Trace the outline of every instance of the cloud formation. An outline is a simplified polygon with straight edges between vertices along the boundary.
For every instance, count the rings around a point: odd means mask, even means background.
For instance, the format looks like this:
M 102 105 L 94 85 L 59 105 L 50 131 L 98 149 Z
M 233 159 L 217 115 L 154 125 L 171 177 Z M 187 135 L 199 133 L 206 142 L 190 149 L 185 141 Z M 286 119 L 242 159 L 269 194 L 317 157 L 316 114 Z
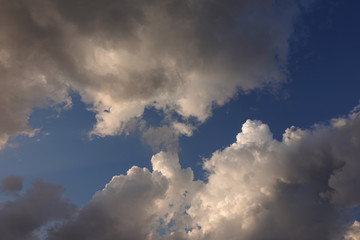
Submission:
M 344 238 L 348 240 L 359 239 L 358 222 L 348 216 L 355 206 L 359 206 L 360 199 L 357 193 L 359 177 L 356 173 L 360 168 L 360 115 L 353 111 L 348 117 L 332 119 L 329 124 L 315 125 L 310 129 L 287 128 L 280 142 L 273 138 L 268 126 L 259 121 L 248 120 L 243 124 L 242 131 L 236 137 L 236 141 L 225 149 L 217 151 L 208 159 L 204 161 L 203 167 L 208 173 L 207 182 L 194 181 L 192 169 L 182 169 L 175 154 L 160 152 L 151 159 L 153 171 L 136 167 L 131 168 L 126 175 L 115 176 L 103 190 L 96 193 L 91 201 L 81 210 L 76 218 L 52 229 L 48 236 L 48 240 L 73 239 L 92 239 L 105 240 L 117 238 L 128 239 L 192 239 L 196 240 L 243 239 L 288 239 L 331 240 Z
M 136 1 L 125 0 L 104 2 L 99 0 L 84 1 L 38 0 L 31 1 L 13 0 L 5 0 L 1 2 L 0 19 L 0 110 L 2 117 L 0 121 L 0 148 L 4 147 L 9 137 L 21 134 L 33 135 L 34 131 L 28 126 L 27 120 L 34 108 L 59 107 L 71 107 L 70 90 L 80 94 L 82 99 L 96 115 L 96 123 L 90 134 L 101 136 L 121 134 L 125 130 L 127 122 L 142 115 L 145 108 L 151 107 L 168 112 L 175 112 L 185 119 L 192 116 L 201 122 L 211 115 L 212 105 L 222 105 L 240 90 L 247 91 L 256 88 L 273 87 L 287 80 L 286 69 L 288 50 L 288 41 L 293 29 L 293 22 L 299 12 L 298 1 L 252 0 L 201 1 L 183 0 L 168 1 L 164 0 Z

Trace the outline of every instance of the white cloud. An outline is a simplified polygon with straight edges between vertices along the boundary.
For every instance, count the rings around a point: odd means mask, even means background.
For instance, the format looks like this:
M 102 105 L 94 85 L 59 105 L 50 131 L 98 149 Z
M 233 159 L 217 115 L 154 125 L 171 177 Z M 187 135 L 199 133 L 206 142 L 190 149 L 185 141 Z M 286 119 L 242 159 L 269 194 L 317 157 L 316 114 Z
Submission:
M 194 129 L 194 127 L 192 125 L 188 124 L 186 124 L 178 122 L 173 122 L 172 126 L 173 126 L 174 129 L 178 134 L 188 136 L 188 137 L 192 136 Z
M 93 198 L 80 212 L 78 217 L 59 228 L 54 228 L 50 234 L 49 239 L 71 239 L 92 237 L 101 240 L 117 238 L 146 239 L 194 239 L 199 240 L 240 239 L 325 239 L 334 240 L 343 236 L 347 239 L 357 239 L 357 222 L 347 230 L 349 223 L 348 211 L 360 204 L 360 199 L 357 193 L 360 149 L 360 119 L 358 113 L 353 113 L 342 120 L 345 124 L 332 124 L 334 120 L 327 125 L 316 125 L 311 129 L 303 130 L 292 127 L 285 131 L 283 141 L 278 141 L 273 138 L 268 126 L 259 121 L 248 120 L 243 124 L 242 131 L 236 137 L 236 142 L 224 149 L 215 152 L 209 159 L 205 160 L 203 167 L 208 173 L 207 182 L 194 181 L 191 169 L 182 169 L 175 154 L 160 152 L 151 159 L 153 171 L 136 167 L 131 168 L 126 175 L 116 176 L 103 190 L 96 193 Z M 93 230 L 88 230 L 91 225 L 98 226 Z

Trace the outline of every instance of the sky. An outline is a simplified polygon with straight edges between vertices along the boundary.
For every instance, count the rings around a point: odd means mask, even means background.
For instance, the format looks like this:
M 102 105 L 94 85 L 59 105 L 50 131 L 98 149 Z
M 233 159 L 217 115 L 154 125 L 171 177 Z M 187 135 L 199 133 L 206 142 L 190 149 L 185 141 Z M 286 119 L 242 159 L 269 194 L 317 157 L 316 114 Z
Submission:
M 360 73 L 357 66 L 360 61 L 360 18 L 358 1 L 322 0 L 113 0 L 109 1 L 1 0 L 0 7 L 0 238 L 10 240 L 111 240 L 115 239 L 148 240 L 293 239 L 360 240 Z

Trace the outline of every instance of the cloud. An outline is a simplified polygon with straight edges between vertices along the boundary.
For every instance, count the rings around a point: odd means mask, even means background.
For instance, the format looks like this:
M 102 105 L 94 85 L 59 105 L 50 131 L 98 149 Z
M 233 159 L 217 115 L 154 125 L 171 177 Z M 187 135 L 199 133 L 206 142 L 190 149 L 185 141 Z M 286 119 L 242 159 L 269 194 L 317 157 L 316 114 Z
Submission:
M 80 94 L 82 99 L 96 115 L 96 123 L 90 134 L 99 136 L 116 135 L 124 132 L 128 121 L 141 116 L 146 108 L 151 107 L 167 112 L 175 112 L 184 118 L 194 117 L 201 122 L 211 115 L 211 110 L 214 105 L 223 105 L 240 90 L 245 92 L 256 88 L 273 87 L 286 81 L 287 77 L 286 69 L 288 50 L 288 41 L 293 29 L 293 22 L 299 12 L 298 1 L 250 0 L 235 1 L 231 0 L 221 1 L 163 1 L 159 0 L 143 1 L 135 1 L 125 0 L 104 2 L 99 0 L 85 1 L 37 0 L 29 2 L 18 0 L 4 0 L 0 12 L 0 70 L 1 74 L 0 89 L 0 110 L 2 117 L 0 121 L 0 147 L 4 147 L 9 138 L 21 134 L 30 134 L 34 131 L 28 126 L 27 121 L 34 108 L 59 107 L 67 108 L 71 105 L 70 90 Z
M 143 141 L 147 143 L 153 150 L 154 152 L 158 152 L 162 150 L 173 152 L 177 152 L 179 147 L 178 137 L 179 137 L 177 133 L 171 127 L 164 125 L 165 126 L 157 127 L 150 127 L 143 133 L 142 137 Z
M 243 126 L 242 132 L 237 135 L 237 141 L 226 149 L 214 153 L 204 166 L 209 172 L 208 182 L 205 189 L 199 193 L 189 213 L 201 227 L 201 231 L 196 231 L 197 239 L 233 239 L 237 238 L 246 239 L 329 239 L 338 219 L 335 209 L 327 198 L 322 198 L 322 194 L 331 191 L 328 181 L 334 171 L 341 168 L 340 159 L 327 158 L 326 153 L 328 149 L 323 149 L 324 140 L 316 132 L 311 136 L 285 143 L 274 140 L 267 125 L 260 122 L 248 120 Z M 312 144 L 306 143 L 313 138 Z
M 33 186 L 23 195 L 18 195 L 15 200 L 0 202 L 0 235 L 2 239 L 13 240 L 20 240 L 39 239 L 37 231 L 54 221 L 63 220 L 70 217 L 75 210 L 74 206 L 68 203 L 66 199 L 60 195 L 63 189 L 60 185 L 48 183 L 43 180 L 39 179 L 33 182 Z M 8 177 L 3 181 L 3 185 L 8 183 L 10 180 L 15 181 L 14 177 Z M 17 182 L 20 179 L 16 179 Z
M 66 87 L 65 74 L 59 72 L 56 61 L 51 55 L 56 45 L 56 30 L 46 29 L 42 28 L 35 22 L 27 5 L 21 1 L 2 1 L 2 6 L 0 12 L 0 71 L 1 75 L 0 88 L 0 110 L 1 114 L 0 125 L 0 149 L 4 147 L 9 138 L 21 134 L 32 136 L 35 132 L 27 124 L 28 119 L 34 107 L 48 107 L 52 106 L 56 103 L 64 103 L 69 100 Z M 49 32 L 53 32 L 54 36 Z
M 359 240 L 360 238 L 360 222 L 356 221 L 351 226 L 348 231 L 347 231 L 344 239 L 347 240 Z
M 159 127 L 153 127 L 151 126 L 144 130 L 142 136 L 143 141 L 147 143 L 153 150 L 155 152 L 164 151 L 175 152 L 179 152 L 179 136 L 183 135 L 188 136 L 192 136 L 194 128 L 192 125 L 178 122 L 174 121 L 170 126 L 165 124 Z
M 125 175 L 116 176 L 107 184 L 103 190 L 96 192 L 92 200 L 81 210 L 75 219 L 51 231 L 48 237 L 49 240 L 95 239 L 99 240 L 122 239 L 156 239 L 160 238 L 158 230 L 165 225 L 166 229 L 171 219 L 176 218 L 175 213 L 184 211 L 189 197 L 191 200 L 191 194 L 187 195 L 186 191 L 195 192 L 200 182 L 193 182 L 193 177 L 191 169 L 181 169 L 176 155 L 161 152 L 152 158 L 153 172 L 145 168 L 132 167 Z
M 360 204 L 357 188 L 360 150 L 360 118 L 358 113 L 352 112 L 349 116 L 330 120 L 329 124 L 318 124 L 309 129 L 288 128 L 284 133 L 282 141 L 275 140 L 272 135 L 268 126 L 260 121 L 248 120 L 243 124 L 242 130 L 236 137 L 236 141 L 225 149 L 214 152 L 212 156 L 204 161 L 203 167 L 208 173 L 207 181 L 194 181 L 192 169 L 182 169 L 176 154 L 161 152 L 151 158 L 153 172 L 133 166 L 125 175 L 115 176 L 103 190 L 96 193 L 91 201 L 81 210 L 76 218 L 52 229 L 48 236 L 49 240 L 68 239 L 99 239 L 104 240 L 117 238 L 132 239 L 192 239 L 196 240 L 243 239 L 329 239 L 357 239 L 358 223 L 351 218 L 351 211 Z
M 22 184 L 23 178 L 24 177 L 20 176 L 11 175 L 7 177 L 1 182 L 1 184 L 0 189 L 5 192 L 16 192 L 21 190 L 23 186 Z

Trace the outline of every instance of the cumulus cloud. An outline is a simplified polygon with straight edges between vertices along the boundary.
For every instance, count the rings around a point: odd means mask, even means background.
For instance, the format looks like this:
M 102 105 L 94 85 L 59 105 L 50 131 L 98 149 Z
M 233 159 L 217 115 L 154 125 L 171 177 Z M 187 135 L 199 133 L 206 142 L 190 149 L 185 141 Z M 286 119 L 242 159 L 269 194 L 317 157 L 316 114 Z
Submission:
M 298 1 L 253 0 L 199 1 L 184 0 L 169 1 L 165 0 L 137 1 L 123 0 L 106 2 L 98 0 L 85 1 L 37 0 L 32 1 L 12 0 L 5 0 L 1 2 L 0 19 L 0 111 L 2 117 L 0 121 L 0 147 L 4 147 L 9 138 L 21 134 L 32 134 L 33 130 L 26 123 L 34 107 L 66 107 L 71 106 L 70 90 L 79 93 L 82 99 L 96 115 L 96 123 L 90 134 L 101 136 L 122 134 L 126 129 L 126 123 L 143 114 L 145 108 L 152 107 L 165 111 L 175 112 L 184 118 L 194 117 L 201 122 L 210 116 L 212 105 L 222 105 L 240 89 L 245 92 L 255 88 L 274 86 L 286 81 L 286 68 L 288 49 L 288 40 L 292 32 L 293 22 L 298 14 Z
M 96 193 L 91 201 L 81 210 L 76 218 L 52 229 L 47 238 L 52 240 L 65 239 L 112 239 L 116 238 L 129 239 L 194 239 L 198 240 L 241 239 L 317 239 L 343 239 L 352 240 L 358 238 L 358 222 L 350 218 L 353 208 L 359 206 L 360 200 L 357 193 L 360 149 L 360 116 L 354 112 L 347 117 L 332 119 L 329 124 L 319 124 L 310 129 L 300 129 L 293 127 L 286 130 L 282 142 L 274 139 L 268 126 L 260 121 L 248 120 L 243 124 L 242 131 L 236 137 L 236 141 L 225 149 L 214 152 L 210 158 L 204 161 L 203 167 L 208 173 L 207 181 L 194 181 L 192 169 L 182 169 L 175 154 L 160 152 L 152 157 L 152 171 L 135 167 L 131 168 L 126 175 L 115 176 L 103 190 Z
M 36 240 L 40 239 L 40 232 L 41 228 L 54 221 L 64 220 L 70 217 L 75 210 L 74 206 L 68 203 L 66 199 L 61 196 L 63 189 L 60 185 L 48 183 L 40 179 L 34 181 L 32 187 L 23 195 L 18 195 L 15 200 L 0 202 L 0 238 L 10 240 Z M 10 181 L 14 182 L 15 178 L 11 177 L 4 180 L 3 185 Z

